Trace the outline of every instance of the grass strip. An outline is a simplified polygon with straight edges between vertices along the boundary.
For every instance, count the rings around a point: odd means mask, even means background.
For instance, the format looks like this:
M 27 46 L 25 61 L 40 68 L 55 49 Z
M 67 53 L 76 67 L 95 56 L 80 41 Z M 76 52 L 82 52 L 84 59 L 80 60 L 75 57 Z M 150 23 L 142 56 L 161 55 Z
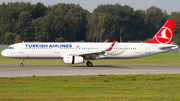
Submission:
M 77 76 L 36 76 L 34 75 L 30 77 L 0 77 L 0 100 L 5 101 L 9 100 L 18 101 L 24 100 L 29 101 L 33 100 L 40 101 L 44 100 L 49 101 L 55 100 L 72 101 L 70 100 L 77 101 L 86 101 L 95 100 L 102 101 L 117 100 L 115 101 L 124 100 L 132 100 L 137 101 L 135 100 L 157 101 L 161 100 L 166 101 L 180 101 L 180 74 L 156 74 L 134 75 L 108 75 L 98 74 L 100 75 L 84 76 L 79 75 Z

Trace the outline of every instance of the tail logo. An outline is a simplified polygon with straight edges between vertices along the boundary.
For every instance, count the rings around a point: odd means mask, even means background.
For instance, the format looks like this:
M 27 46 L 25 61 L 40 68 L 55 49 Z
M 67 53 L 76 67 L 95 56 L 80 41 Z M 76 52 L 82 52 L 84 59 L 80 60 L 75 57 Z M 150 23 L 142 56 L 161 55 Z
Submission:
M 172 32 L 169 28 L 165 27 L 162 27 L 158 34 L 157 33 L 155 37 L 156 39 L 159 43 L 169 43 L 171 41 L 172 37 Z

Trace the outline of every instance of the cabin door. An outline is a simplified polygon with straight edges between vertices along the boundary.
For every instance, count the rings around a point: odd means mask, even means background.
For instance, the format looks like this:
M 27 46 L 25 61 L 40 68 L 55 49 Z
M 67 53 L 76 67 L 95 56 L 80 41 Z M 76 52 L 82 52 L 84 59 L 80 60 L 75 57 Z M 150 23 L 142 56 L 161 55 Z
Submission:
M 19 53 L 22 53 L 20 54 L 24 53 L 24 44 L 20 44 L 19 49 Z

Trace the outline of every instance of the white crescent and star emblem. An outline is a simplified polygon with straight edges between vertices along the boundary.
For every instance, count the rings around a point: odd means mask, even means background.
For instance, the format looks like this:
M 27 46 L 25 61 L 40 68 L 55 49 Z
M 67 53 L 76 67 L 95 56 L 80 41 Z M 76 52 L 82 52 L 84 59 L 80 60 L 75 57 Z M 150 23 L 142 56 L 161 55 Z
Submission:
M 156 40 L 160 43 L 169 43 L 171 41 L 172 37 L 172 31 L 167 27 L 163 27 L 161 32 L 159 33 L 155 36 Z
M 158 36 L 158 37 L 166 39 L 170 39 L 166 36 L 166 30 L 168 29 L 164 29 L 161 33 L 161 36 Z

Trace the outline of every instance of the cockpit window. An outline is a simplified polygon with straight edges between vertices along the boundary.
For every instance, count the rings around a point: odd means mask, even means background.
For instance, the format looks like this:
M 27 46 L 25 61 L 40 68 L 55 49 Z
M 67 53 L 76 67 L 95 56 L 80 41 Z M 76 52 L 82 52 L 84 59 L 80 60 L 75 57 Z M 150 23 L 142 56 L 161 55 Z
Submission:
M 14 49 L 14 47 L 9 47 L 6 49 Z

